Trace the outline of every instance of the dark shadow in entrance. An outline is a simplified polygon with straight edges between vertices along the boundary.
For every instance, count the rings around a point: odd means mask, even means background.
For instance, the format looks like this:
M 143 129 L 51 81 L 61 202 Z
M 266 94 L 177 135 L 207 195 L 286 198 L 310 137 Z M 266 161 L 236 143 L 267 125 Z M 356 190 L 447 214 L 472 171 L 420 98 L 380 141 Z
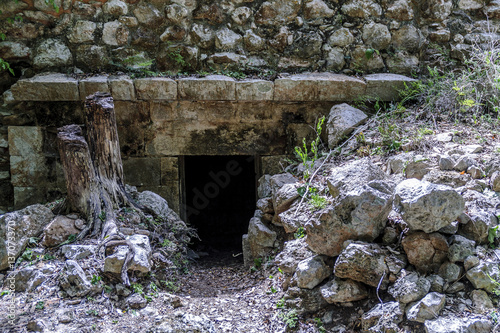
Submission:
M 185 156 L 184 160 L 185 194 L 185 200 L 186 220 L 197 229 L 201 241 L 195 240 L 193 248 L 200 251 L 226 251 L 241 252 L 241 236 L 247 232 L 249 220 L 254 214 L 256 202 L 256 185 L 254 156 Z

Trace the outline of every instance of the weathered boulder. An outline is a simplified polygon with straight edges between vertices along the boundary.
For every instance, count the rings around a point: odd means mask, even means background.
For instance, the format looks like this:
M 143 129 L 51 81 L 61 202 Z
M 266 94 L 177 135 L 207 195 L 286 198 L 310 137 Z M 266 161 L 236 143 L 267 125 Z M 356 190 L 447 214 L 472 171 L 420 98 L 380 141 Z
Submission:
M 79 43 L 94 42 L 94 34 L 97 27 L 95 22 L 83 20 L 80 20 L 76 22 L 68 36 L 69 43 Z
M 176 320 L 167 320 L 158 324 L 156 323 L 148 329 L 147 333 L 188 333 L 192 332 L 203 333 L 215 333 L 216 330 L 213 324 L 208 317 L 204 313 L 200 316 L 193 315 L 188 313 L 178 313 Z
M 242 40 L 242 36 L 227 28 L 223 28 L 215 33 L 215 45 L 217 49 L 222 50 L 231 50 L 235 48 L 241 41 Z
M 472 240 L 471 240 L 459 235 L 455 235 L 450 238 L 449 243 L 451 244 L 448 250 L 448 260 L 453 263 L 458 262 L 462 262 L 469 256 L 473 254 L 476 243 Z
M 445 306 L 446 300 L 445 295 L 434 292 L 431 292 L 425 296 L 422 300 L 408 306 L 405 311 L 408 320 L 423 323 L 427 320 L 436 318 Z
M 63 67 L 72 65 L 73 61 L 73 58 L 70 50 L 64 43 L 57 39 L 46 39 L 37 47 L 33 61 L 33 66 L 38 69 L 43 69 L 57 67 Z
M 258 197 L 262 199 L 263 198 L 270 197 L 272 194 L 271 179 L 271 175 L 267 174 L 266 174 L 262 176 L 261 176 L 258 181 L 258 185 L 257 189 Z
M 451 224 L 463 212 L 465 204 L 461 195 L 448 186 L 434 184 L 424 181 L 420 181 L 416 179 L 408 179 L 397 185 L 394 198 L 394 209 L 399 212 L 404 220 L 412 231 L 422 230 L 427 233 L 431 233 Z
M 346 280 L 335 278 L 320 288 L 321 295 L 329 304 L 336 303 L 340 303 L 351 302 L 360 300 L 364 299 L 368 297 L 368 292 L 366 288 L 362 283 L 348 279 Z
M 17 258 L 24 250 L 28 242 L 30 237 L 35 237 L 39 235 L 45 226 L 53 219 L 54 215 L 50 209 L 40 204 L 36 204 L 14 212 L 4 214 L 0 216 L 0 271 L 9 268 L 9 264 L 14 264 Z
M 362 1 L 364 0 L 349 0 L 341 7 L 341 11 L 345 14 L 352 17 L 361 18 L 367 19 L 371 17 L 379 17 L 382 13 L 382 9 L 379 4 L 372 0 Z
M 485 310 L 489 310 L 494 308 L 493 304 L 490 298 L 487 293 L 483 290 L 473 290 L 470 294 L 470 299 L 472 300 L 474 308 L 479 312 L 481 313 L 485 311 Z
M 376 287 L 380 286 L 381 289 L 387 289 L 390 274 L 397 275 L 406 265 L 403 257 L 399 258 L 389 252 L 376 244 L 372 244 L 359 242 L 351 242 L 340 254 L 335 262 L 334 273 L 336 277 L 359 281 L 371 286 Z
M 285 25 L 292 22 L 297 16 L 301 8 L 302 0 L 272 0 L 264 2 L 258 10 L 255 16 L 255 21 L 257 24 L 270 25 L 274 25 L 278 26 Z
M 126 303 L 130 308 L 135 309 L 140 309 L 145 308 L 147 304 L 147 300 L 142 295 L 138 293 L 136 293 L 129 295 L 126 299 Z
M 446 261 L 440 267 L 438 271 L 438 274 L 446 281 L 450 283 L 452 283 L 458 280 L 459 280 L 462 275 L 462 271 L 463 271 L 461 267 L 453 263 Z
M 328 7 L 328 6 L 324 1 L 320 0 L 306 0 L 304 8 L 304 18 L 307 20 L 313 20 L 327 18 L 332 18 L 335 13 L 335 11 Z
M 67 240 L 71 235 L 75 236 L 79 234 L 82 228 L 81 227 L 86 223 L 82 220 L 78 220 L 72 219 L 62 215 L 58 215 L 45 227 L 42 236 L 42 242 L 41 244 L 45 247 L 53 247 L 58 245 Z
M 82 297 L 86 295 L 90 292 L 92 287 L 90 282 L 87 278 L 84 271 L 76 261 L 72 260 L 67 260 L 63 269 L 62 273 L 59 278 L 59 283 L 62 289 L 71 297 Z
M 446 238 L 442 235 L 438 233 L 427 234 L 423 232 L 415 232 L 407 235 L 402 241 L 402 245 L 407 256 L 410 264 L 414 265 L 417 270 L 422 273 L 425 273 L 437 270 L 447 257 L 448 245 Z
M 375 165 L 367 158 L 363 158 L 340 167 L 336 167 L 331 169 L 327 178 L 327 182 L 330 194 L 334 197 L 338 196 L 342 193 L 356 189 L 360 186 L 368 183 L 374 180 L 387 180 L 388 177 L 381 168 Z
M 466 274 L 467 279 L 469 280 L 476 289 L 483 289 L 491 293 L 497 290 L 497 281 L 500 281 L 500 269 L 497 263 L 489 261 L 481 261 L 478 265 L 468 270 Z
M 187 229 L 185 222 L 181 220 L 177 213 L 172 209 L 168 206 L 168 202 L 164 198 L 157 194 L 153 192 L 149 191 L 144 191 L 137 194 L 137 202 L 147 207 L 153 211 L 156 215 L 161 216 L 167 219 L 167 223 L 178 229 Z
M 397 329 L 397 324 L 403 321 L 404 313 L 404 309 L 399 302 L 389 302 L 382 304 L 378 304 L 373 308 L 369 311 L 363 314 L 361 318 L 361 323 L 363 330 L 370 332 L 393 332 L 388 329 L 392 328 L 394 331 L 394 325 Z
M 126 237 L 131 243 L 134 249 L 134 256 L 128 265 L 127 271 L 136 271 L 142 273 L 148 273 L 151 269 L 151 249 L 148 236 L 139 234 L 136 234 Z M 120 274 L 124 262 L 128 251 L 128 246 L 117 246 L 114 251 L 114 253 L 106 257 L 104 263 L 104 272 Z
M 15 273 L 13 277 L 15 282 L 15 290 L 18 292 L 24 291 L 31 292 L 37 288 L 41 284 L 49 278 L 53 274 L 56 268 L 53 264 L 48 263 L 40 267 L 28 266 Z
M 67 258 L 65 259 L 77 260 L 87 258 L 95 254 L 97 249 L 97 245 L 65 245 L 61 247 L 61 249 L 62 254 Z
M 297 182 L 297 178 L 292 175 L 293 174 L 287 173 L 282 173 L 284 174 L 279 174 L 271 176 L 269 180 L 269 185 L 264 185 L 268 182 L 263 182 L 263 187 L 262 191 L 267 193 L 267 187 L 269 187 L 272 195 L 273 201 L 274 202 L 276 201 L 276 197 L 277 193 L 284 185 L 288 184 L 292 184 Z
M 251 253 L 253 258 L 257 258 L 265 256 L 274 246 L 277 236 L 276 232 L 267 227 L 260 218 L 254 217 L 250 219 L 248 230 L 248 240 Z
M 274 213 L 274 211 L 272 199 L 271 197 L 267 197 L 267 198 L 260 199 L 258 200 L 256 205 L 258 209 L 259 209 L 264 213 Z
M 493 325 L 489 318 L 484 317 L 482 318 L 457 316 L 449 315 L 447 316 L 439 317 L 435 319 L 430 320 L 426 320 L 424 324 L 426 333 L 441 333 L 445 332 L 454 333 L 470 333 L 487 333 L 491 332 Z
M 313 257 L 305 259 L 299 262 L 296 268 L 294 277 L 297 283 L 297 286 L 301 288 L 312 289 L 315 287 L 332 274 L 332 268 L 327 265 L 323 256 L 313 256 Z
M 423 276 L 419 276 L 419 274 L 413 272 L 406 275 L 404 274 L 390 287 L 388 291 L 395 299 L 401 303 L 406 304 L 422 299 L 429 291 L 431 287 L 431 282 Z
M 326 127 L 328 135 L 328 145 L 330 149 L 335 148 L 339 142 L 343 139 L 343 137 L 348 135 L 357 127 L 365 122 L 368 117 L 362 111 L 347 104 L 345 103 L 331 107 Z
M 361 185 L 356 189 L 342 195 L 337 204 L 331 205 L 319 212 L 319 216 L 311 218 L 305 225 L 307 236 L 306 240 L 309 245 L 315 252 L 331 256 L 335 256 L 339 254 L 342 248 L 343 242 L 347 240 L 364 240 L 371 241 L 378 237 L 385 227 L 392 203 L 392 187 L 391 183 L 380 181 L 373 181 L 367 184 Z
M 133 13 L 139 22 L 140 23 L 152 27 L 159 26 L 164 21 L 164 17 L 162 13 L 151 4 L 141 4 L 133 10 Z
M 371 22 L 363 26 L 362 37 L 365 45 L 378 50 L 384 50 L 390 45 L 391 41 L 391 34 L 388 29 L 386 25 L 378 23 Z
M 498 171 L 497 171 L 493 173 L 491 177 L 491 186 L 492 190 L 496 192 L 500 192 L 500 172 Z
M 299 196 L 298 188 L 302 186 L 300 183 L 295 183 L 291 184 L 284 184 L 280 189 L 276 191 L 272 198 L 273 205 L 275 214 L 279 214 L 287 210 L 290 206 Z
M 314 252 L 309 249 L 305 241 L 305 238 L 301 238 L 292 240 L 285 243 L 282 251 L 277 255 L 275 259 L 275 263 L 284 273 L 293 274 L 295 271 L 299 262 L 314 255 Z
M 116 17 L 123 16 L 121 15 L 126 15 L 128 12 L 128 7 L 126 3 L 120 0 L 111 0 L 104 3 L 103 8 L 103 12 L 107 14 L 110 14 Z
M 496 208 L 500 203 L 500 201 L 495 196 L 488 196 L 473 190 L 467 190 L 463 195 L 465 201 L 466 213 L 461 216 L 458 234 L 459 234 L 479 244 L 484 244 L 488 243 L 488 235 L 489 229 L 495 227 L 499 222 L 496 213 Z
M 297 310 L 299 314 L 313 312 L 317 311 L 323 308 L 328 305 L 328 304 L 322 296 L 319 288 L 309 289 L 304 289 L 297 287 L 290 287 L 284 297 L 287 304 L 292 304 Z

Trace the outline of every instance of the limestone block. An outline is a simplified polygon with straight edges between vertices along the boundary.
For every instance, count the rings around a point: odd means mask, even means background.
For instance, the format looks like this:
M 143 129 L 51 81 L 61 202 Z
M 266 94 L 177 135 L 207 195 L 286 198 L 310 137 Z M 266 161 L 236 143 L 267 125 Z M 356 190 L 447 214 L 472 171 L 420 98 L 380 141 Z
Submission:
M 78 81 L 68 75 L 56 73 L 50 73 L 48 74 L 40 74 L 28 79 L 22 79 L 10 88 L 16 101 L 79 101 L 79 96 Z
M 264 2 L 258 10 L 255 16 L 256 22 L 257 24 L 270 25 L 277 25 L 275 26 L 285 25 L 292 22 L 297 16 L 301 8 L 301 0 L 273 0 Z
M 264 80 L 246 80 L 242 81 L 238 81 L 235 83 L 236 91 L 236 100 L 256 100 L 260 101 L 265 100 L 273 100 L 274 94 L 274 86 L 273 82 Z
M 178 181 L 179 179 L 179 171 L 178 158 L 176 157 L 163 157 L 160 159 L 161 167 L 161 183 L 162 185 L 166 185 L 170 183 L 171 182 Z
M 9 152 L 11 156 L 30 156 L 34 154 L 39 154 L 42 152 L 43 144 L 43 135 L 42 131 L 40 127 L 32 126 L 10 126 L 8 129 L 8 135 L 9 143 L 8 141 Z
M 358 97 L 364 95 L 366 91 L 366 85 L 364 81 L 356 78 L 343 75 L 327 73 L 309 73 L 303 74 L 293 75 L 289 77 L 277 79 L 275 82 L 275 89 L 274 100 L 281 101 L 340 101 L 353 100 Z
M 136 100 L 135 93 L 134 84 L 132 80 L 127 76 L 115 76 L 108 79 L 111 90 L 112 95 L 114 100 Z
M 136 91 L 137 99 L 146 100 L 173 100 L 177 99 L 177 82 L 171 79 L 167 78 L 143 78 L 134 80 L 134 83 Z
M 46 158 L 42 155 L 34 155 L 29 157 L 25 156 L 11 156 L 10 161 L 11 183 L 15 186 L 39 186 L 45 182 L 49 172 L 46 162 Z
M 27 60 L 30 58 L 32 51 L 31 49 L 22 43 L 8 41 L 0 42 L 0 56 L 5 60 L 10 62 L 11 61 Z
M 94 42 L 94 33 L 97 26 L 95 22 L 88 21 L 84 20 L 78 20 L 73 27 L 68 35 L 68 40 L 72 43 L 79 43 Z
M 121 22 L 117 21 L 111 21 L 113 22 L 108 22 L 104 24 L 102 35 L 102 39 L 105 44 L 113 46 L 117 46 L 126 44 L 129 36 L 129 32 L 128 28 L 124 26 Z
M 399 90 L 404 89 L 405 85 L 408 85 L 417 80 L 415 80 L 410 78 L 402 75 L 385 73 L 379 74 L 372 74 L 363 76 L 367 83 L 366 93 L 369 97 L 373 98 L 377 98 L 383 101 L 388 101 L 397 100 L 399 96 Z
M 41 69 L 62 66 L 68 66 L 72 64 L 73 60 L 72 55 L 70 50 L 64 43 L 57 39 L 47 39 L 40 44 L 37 48 L 33 60 L 33 66 L 37 69 Z
M 79 81 L 79 85 L 80 99 L 85 100 L 88 96 L 97 92 L 111 92 L 108 83 L 108 76 L 91 76 L 93 77 L 86 78 Z
M 13 186 L 14 198 L 14 209 L 20 209 L 33 204 L 46 201 L 46 188 L 42 188 L 39 186 L 35 187 L 23 186 Z
M 128 184 L 135 186 L 143 186 L 160 185 L 160 177 L 161 173 L 160 160 L 159 158 L 131 158 L 123 160 L 123 168 Z
M 212 75 L 202 78 L 184 78 L 178 80 L 178 91 L 180 99 L 191 100 L 235 100 L 235 80 L 226 76 L 218 75 Z

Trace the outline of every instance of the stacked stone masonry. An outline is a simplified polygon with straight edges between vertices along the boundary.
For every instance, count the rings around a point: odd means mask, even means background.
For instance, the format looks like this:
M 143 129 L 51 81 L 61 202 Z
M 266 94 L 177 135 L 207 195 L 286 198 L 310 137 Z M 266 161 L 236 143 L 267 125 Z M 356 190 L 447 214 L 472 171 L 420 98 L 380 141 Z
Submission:
M 397 98 L 398 90 L 413 79 L 397 74 L 373 74 L 357 77 L 328 73 L 316 73 L 282 76 L 274 81 L 256 80 L 238 80 L 220 75 L 173 80 L 168 78 L 146 78 L 132 79 L 128 76 L 94 76 L 78 80 L 70 76 L 58 73 L 48 73 L 17 81 L 11 88 L 13 102 L 12 115 L 2 118 L 8 130 L 7 146 L 10 159 L 10 182 L 13 187 L 13 206 L 17 209 L 35 202 L 46 201 L 58 197 L 65 188 L 62 170 L 58 162 L 58 154 L 55 139 L 57 127 L 71 123 L 83 124 L 82 100 L 96 91 L 110 91 L 114 100 L 126 181 L 140 190 L 151 190 L 165 197 L 175 210 L 179 212 L 180 182 L 180 171 L 182 167 L 182 155 L 254 155 L 260 157 L 261 174 L 279 172 L 277 161 L 281 156 L 289 154 L 304 137 L 311 138 L 314 134 L 310 126 L 322 115 L 327 115 L 333 104 L 365 97 L 391 100 Z
M 0 3 L 1 18 L 19 17 L 12 22 L 3 20 L 6 40 L 0 43 L 0 57 L 20 68 L 28 68 L 35 72 L 78 68 L 84 71 L 107 70 L 169 71 L 173 72 L 254 69 L 285 71 L 307 70 L 332 71 L 348 73 L 388 71 L 392 73 L 409 74 L 435 64 L 436 56 L 458 60 L 464 59 L 474 43 L 483 43 L 489 39 L 498 40 L 498 35 L 494 32 L 500 17 L 500 0 L 431 0 L 421 1 L 399 0 L 243 0 L 209 0 L 127 1 L 117 0 L 101 1 L 55 0 L 53 5 L 42 0 L 7 0 Z

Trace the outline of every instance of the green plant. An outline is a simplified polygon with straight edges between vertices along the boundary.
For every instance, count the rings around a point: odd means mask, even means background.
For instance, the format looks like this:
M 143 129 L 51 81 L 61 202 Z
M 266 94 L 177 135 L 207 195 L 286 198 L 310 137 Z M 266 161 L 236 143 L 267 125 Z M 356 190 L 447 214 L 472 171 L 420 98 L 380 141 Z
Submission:
M 283 309 L 285 306 L 285 301 L 284 297 L 282 298 L 281 299 L 277 301 L 276 306 L 277 309 Z
M 299 159 L 302 163 L 305 169 L 303 175 L 306 180 L 311 176 L 311 171 L 315 161 L 317 160 L 319 151 L 320 136 L 322 131 L 322 127 L 325 120 L 325 116 L 321 116 L 316 124 L 315 128 L 316 134 L 316 138 L 311 142 L 310 147 L 310 152 L 313 156 L 309 157 L 309 153 L 307 144 L 305 138 L 303 138 L 302 143 L 303 147 L 295 146 L 295 152 Z
M 298 315 L 296 310 L 294 309 L 293 309 L 286 312 L 281 312 L 278 316 L 285 324 L 288 328 L 294 328 L 297 326 L 298 320 Z
M 144 288 L 141 284 L 137 283 L 132 283 L 132 285 L 131 285 L 134 292 L 142 295 L 144 294 Z
M 500 225 L 498 225 L 496 226 L 488 229 L 488 241 L 491 247 L 493 248 L 495 245 L 495 240 L 499 235 L 499 231 Z
M 86 314 L 88 315 L 97 316 L 95 317 L 99 316 L 99 314 L 97 310 L 95 309 L 90 309 L 86 311 Z
M 314 211 L 318 210 L 323 209 L 327 206 L 328 202 L 328 200 L 324 197 L 317 194 L 312 194 L 308 202 L 312 207 L 311 209 Z
M 173 244 L 172 241 L 171 241 L 167 239 L 166 239 L 161 243 L 162 247 L 168 247 L 172 245 Z
M 91 282 L 92 285 L 97 285 L 101 280 L 102 279 L 101 276 L 97 275 L 92 275 Z
M 271 293 L 273 294 L 278 292 L 278 291 L 274 286 L 270 286 L 270 288 L 268 292 L 266 293 L 271 294 Z
M 294 234 L 294 238 L 297 239 L 299 239 L 305 237 L 306 233 L 305 232 L 305 228 L 301 226 L 301 227 L 298 228 Z
M 315 322 L 319 332 L 321 333 L 325 333 L 326 332 L 326 328 L 325 330 L 322 320 L 319 318 L 314 318 L 314 320 Z
M 3 295 L 8 295 L 10 293 L 9 290 L 4 290 L 0 292 L 0 297 L 5 296 Z
M 43 310 L 45 306 L 44 301 L 38 301 L 35 306 L 35 309 L 38 310 Z
M 380 55 L 380 52 L 378 50 L 371 48 L 369 48 L 365 50 L 365 56 L 367 60 L 369 60 L 373 58 L 375 54 Z
M 401 146 L 401 141 L 402 137 L 400 133 L 399 129 L 397 125 L 386 120 L 382 120 L 377 128 L 382 138 L 382 143 L 388 151 L 396 151 L 400 150 Z
M 189 65 L 186 61 L 184 57 L 181 53 L 181 49 L 177 47 L 173 48 L 171 48 L 167 53 L 167 57 L 173 61 L 176 64 L 181 67 L 185 67 Z
M 52 260 L 56 259 L 54 258 L 56 257 L 50 254 L 44 254 L 42 258 L 42 259 L 47 261 Z
M 162 281 L 164 284 L 166 289 L 171 291 L 173 292 L 177 292 L 179 290 L 179 286 L 177 285 L 175 281 L 171 281 L 167 280 L 168 281 Z
M 75 234 L 71 234 L 69 235 L 67 240 L 59 244 L 57 247 L 60 247 L 67 244 L 74 243 L 72 242 L 76 241 L 76 237 L 77 235 Z

